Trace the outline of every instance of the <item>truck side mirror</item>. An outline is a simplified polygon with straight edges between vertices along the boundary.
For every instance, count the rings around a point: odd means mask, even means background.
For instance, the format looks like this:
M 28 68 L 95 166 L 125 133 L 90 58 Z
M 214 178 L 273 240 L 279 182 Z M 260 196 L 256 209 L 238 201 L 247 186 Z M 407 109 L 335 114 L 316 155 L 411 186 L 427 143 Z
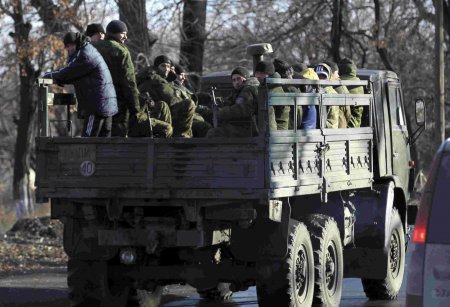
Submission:
M 416 124 L 419 126 L 424 126 L 426 121 L 426 112 L 425 103 L 423 99 L 419 98 L 415 100 L 415 110 Z
M 417 98 L 415 101 L 415 111 L 416 123 L 418 127 L 412 134 L 409 139 L 409 142 L 412 146 L 415 142 L 422 133 L 426 128 L 426 109 L 425 102 L 422 98 Z

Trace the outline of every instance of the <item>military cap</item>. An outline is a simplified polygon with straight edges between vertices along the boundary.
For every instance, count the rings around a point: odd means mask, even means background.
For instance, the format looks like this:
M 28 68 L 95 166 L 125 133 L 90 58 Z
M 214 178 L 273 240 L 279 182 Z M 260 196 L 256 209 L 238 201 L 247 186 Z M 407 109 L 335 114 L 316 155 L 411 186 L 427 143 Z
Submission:
M 163 55 L 161 55 L 157 56 L 154 60 L 154 67 L 158 67 L 160 64 L 165 63 L 172 64 L 172 62 L 167 56 Z

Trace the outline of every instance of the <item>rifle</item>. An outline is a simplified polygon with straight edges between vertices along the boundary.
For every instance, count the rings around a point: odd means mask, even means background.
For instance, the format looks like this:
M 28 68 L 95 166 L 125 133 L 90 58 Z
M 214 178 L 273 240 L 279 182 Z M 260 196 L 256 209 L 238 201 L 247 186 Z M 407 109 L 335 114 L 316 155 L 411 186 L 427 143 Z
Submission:
M 155 104 L 152 98 L 148 92 L 146 92 L 142 95 L 144 95 L 143 99 L 145 104 L 145 108 L 147 116 L 147 118 L 149 129 L 149 135 L 152 139 L 153 137 L 153 130 L 151 122 L 151 116 L 150 107 Z
M 218 125 L 218 120 L 217 116 L 218 112 L 218 106 L 215 95 L 215 92 L 214 92 L 216 88 L 215 87 L 211 87 L 212 98 L 213 98 L 212 102 L 212 106 L 213 122 L 213 126 L 215 129 Z

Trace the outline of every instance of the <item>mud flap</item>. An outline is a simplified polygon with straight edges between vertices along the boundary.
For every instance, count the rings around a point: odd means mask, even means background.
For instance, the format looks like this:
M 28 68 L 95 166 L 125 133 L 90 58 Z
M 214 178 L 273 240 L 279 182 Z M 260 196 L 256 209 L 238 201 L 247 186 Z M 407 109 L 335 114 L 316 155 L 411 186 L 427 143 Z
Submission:
M 259 205 L 254 208 L 257 210 L 257 217 L 253 224 L 247 230 L 236 225 L 232 228 L 231 235 L 231 251 L 234 257 L 240 260 L 245 261 L 273 260 L 282 259 L 287 255 L 287 245 L 289 225 L 291 210 L 289 204 L 285 201 L 283 201 L 281 216 L 281 222 L 276 222 L 269 219 L 269 205 Z

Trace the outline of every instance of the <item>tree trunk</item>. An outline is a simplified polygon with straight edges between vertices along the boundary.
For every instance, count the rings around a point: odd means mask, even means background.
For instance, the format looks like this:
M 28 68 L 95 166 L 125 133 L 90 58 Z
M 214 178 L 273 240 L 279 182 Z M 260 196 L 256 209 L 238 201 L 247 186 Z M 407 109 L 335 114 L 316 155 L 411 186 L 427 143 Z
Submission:
M 30 172 L 30 158 L 32 145 L 34 138 L 36 118 L 36 96 L 34 92 L 34 82 L 36 77 L 36 73 L 31 62 L 29 35 L 32 27 L 30 23 L 24 21 L 23 10 L 21 1 L 15 1 L 13 5 L 14 33 L 10 34 L 13 38 L 15 43 L 20 79 L 20 114 L 15 151 L 13 182 L 13 198 L 16 204 L 17 219 L 33 215 L 34 209 L 34 200 L 32 196 L 32 189 L 29 178 Z
M 333 0 L 333 16 L 331 32 L 331 46 L 330 53 L 331 59 L 332 57 L 337 64 L 341 60 L 340 53 L 341 31 L 342 25 L 342 12 L 343 0 Z
M 201 74 L 203 67 L 204 43 L 206 38 L 205 29 L 207 0 L 202 0 L 198 1 L 192 0 L 184 0 L 183 17 L 181 33 L 180 56 L 180 61 L 181 65 L 185 66 L 189 71 Z
M 147 26 L 146 7 L 146 0 L 135 0 L 131 1 L 127 0 L 118 0 L 119 18 L 128 26 L 128 39 L 126 43 L 130 51 L 134 63 L 136 71 L 150 63 L 151 49 L 157 40 L 157 36 L 151 32 L 149 30 Z
M 389 59 L 388 52 L 387 53 L 386 43 L 385 39 L 380 39 L 381 19 L 380 5 L 379 0 L 374 0 L 375 12 L 375 24 L 373 36 L 373 39 L 375 43 L 377 51 L 386 69 L 393 71 L 394 71 L 394 69 Z

